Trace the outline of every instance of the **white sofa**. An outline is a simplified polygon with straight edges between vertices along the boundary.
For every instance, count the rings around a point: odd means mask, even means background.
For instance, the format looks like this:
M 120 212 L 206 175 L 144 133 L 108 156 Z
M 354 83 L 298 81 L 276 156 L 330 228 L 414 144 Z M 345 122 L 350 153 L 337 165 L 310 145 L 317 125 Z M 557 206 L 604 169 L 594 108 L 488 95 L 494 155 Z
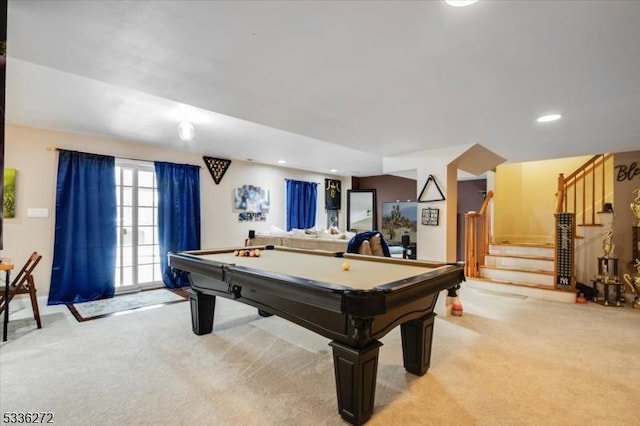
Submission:
M 346 252 L 348 243 L 355 233 L 345 232 L 333 233 L 323 230 L 306 230 L 294 230 L 290 232 L 284 232 L 256 233 L 254 238 L 248 238 L 245 245 L 272 245 L 296 248 Z
M 355 234 L 350 232 L 338 232 L 335 230 L 293 230 L 289 232 L 276 229 L 269 232 L 256 232 L 253 238 L 248 238 L 244 244 L 248 246 L 254 246 L 271 245 L 305 249 L 322 250 L 336 252 L 347 252 L 348 243 Z M 403 258 L 403 250 L 401 246 L 389 246 L 391 257 Z

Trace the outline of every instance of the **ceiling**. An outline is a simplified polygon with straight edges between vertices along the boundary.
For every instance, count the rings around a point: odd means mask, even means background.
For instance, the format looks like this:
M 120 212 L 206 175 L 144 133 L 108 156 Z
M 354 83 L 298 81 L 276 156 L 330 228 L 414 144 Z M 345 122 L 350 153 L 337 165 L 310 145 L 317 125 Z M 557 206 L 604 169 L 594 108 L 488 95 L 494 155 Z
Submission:
M 8 1 L 6 118 L 9 123 L 97 135 L 141 143 L 187 149 L 210 156 L 275 164 L 283 158 L 289 167 L 328 174 L 366 176 L 383 174 L 382 158 L 445 147 L 478 144 L 510 162 L 517 162 L 640 149 L 640 1 L 485 1 L 466 8 L 451 8 L 442 1 L 312 1 L 308 2 L 246 1 Z M 195 124 L 195 138 L 187 143 L 178 139 L 177 126 L 183 119 Z M 563 114 L 562 121 L 540 125 L 534 118 L 549 111 Z

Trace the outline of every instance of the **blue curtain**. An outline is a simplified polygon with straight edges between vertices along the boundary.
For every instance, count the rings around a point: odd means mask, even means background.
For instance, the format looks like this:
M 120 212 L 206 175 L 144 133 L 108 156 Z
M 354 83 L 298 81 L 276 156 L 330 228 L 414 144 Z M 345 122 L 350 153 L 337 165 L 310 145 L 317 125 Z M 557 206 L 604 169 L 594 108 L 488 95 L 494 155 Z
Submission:
M 170 288 L 175 288 L 190 285 L 187 273 L 174 274 L 168 264 L 167 254 L 173 251 L 196 250 L 200 249 L 201 239 L 200 229 L 201 231 L 200 186 L 199 182 L 200 170 L 198 166 L 159 162 L 154 162 L 155 168 L 158 196 L 158 219 L 161 269 L 164 284 Z
M 59 156 L 56 190 L 56 206 L 54 251 L 48 305 L 67 304 L 89 301 L 113 296 L 115 291 L 115 268 L 117 237 L 116 220 L 115 157 L 61 150 Z
M 286 221 L 287 231 L 294 229 L 305 229 L 315 226 L 317 198 L 317 183 L 292 180 L 286 180 Z

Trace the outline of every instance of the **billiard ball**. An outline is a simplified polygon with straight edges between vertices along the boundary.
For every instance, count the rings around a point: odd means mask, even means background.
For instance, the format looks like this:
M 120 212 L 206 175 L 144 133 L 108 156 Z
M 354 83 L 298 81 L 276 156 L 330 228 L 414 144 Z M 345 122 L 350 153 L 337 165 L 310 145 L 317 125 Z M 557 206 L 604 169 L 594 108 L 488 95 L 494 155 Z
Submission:
M 234 252 L 234 256 L 239 256 L 239 250 L 235 250 Z
M 342 264 L 342 268 L 344 271 L 348 271 L 350 268 L 350 264 L 347 262 L 343 262 Z
M 254 256 L 256 257 L 260 257 L 260 249 L 255 249 L 254 252 Z

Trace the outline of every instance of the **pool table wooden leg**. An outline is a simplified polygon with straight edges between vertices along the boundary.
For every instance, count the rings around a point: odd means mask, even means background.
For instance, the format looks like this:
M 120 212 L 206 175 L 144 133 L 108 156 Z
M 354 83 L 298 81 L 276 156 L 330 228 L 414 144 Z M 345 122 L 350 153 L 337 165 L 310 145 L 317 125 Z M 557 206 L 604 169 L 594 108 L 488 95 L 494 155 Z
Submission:
M 211 333 L 213 328 L 213 322 L 215 307 L 215 296 L 204 294 L 191 289 L 186 290 L 188 291 L 190 298 L 190 302 L 192 325 L 192 329 L 195 334 L 200 335 Z
M 362 425 L 372 416 L 374 405 L 379 348 L 382 344 L 376 340 L 364 348 L 353 348 L 332 340 L 330 344 L 333 348 L 334 366 L 338 404 L 338 410 L 343 419 L 354 425 Z
M 407 371 L 413 374 L 421 376 L 426 373 L 430 365 L 431 351 L 435 313 L 429 313 L 423 317 L 401 324 L 401 332 L 404 366 Z

